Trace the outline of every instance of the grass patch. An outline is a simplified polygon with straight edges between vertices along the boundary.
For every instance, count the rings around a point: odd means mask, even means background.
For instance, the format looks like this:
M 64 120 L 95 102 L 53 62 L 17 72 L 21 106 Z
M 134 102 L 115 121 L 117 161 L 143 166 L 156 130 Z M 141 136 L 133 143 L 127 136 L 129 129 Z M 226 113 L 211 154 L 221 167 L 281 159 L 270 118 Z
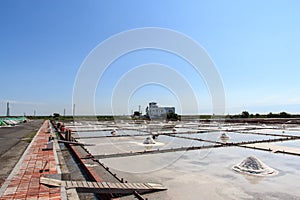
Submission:
M 38 132 L 35 131 L 33 132 L 32 132 L 25 136 L 22 140 L 23 141 L 28 142 L 26 143 L 30 143 L 36 134 Z

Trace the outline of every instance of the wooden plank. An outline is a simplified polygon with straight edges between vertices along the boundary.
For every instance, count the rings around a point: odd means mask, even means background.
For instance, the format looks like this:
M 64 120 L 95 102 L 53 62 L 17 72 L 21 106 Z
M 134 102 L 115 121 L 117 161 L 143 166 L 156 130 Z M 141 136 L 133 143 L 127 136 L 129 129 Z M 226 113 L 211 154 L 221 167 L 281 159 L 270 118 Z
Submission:
M 140 183 L 139 183 L 131 183 L 138 189 L 148 189 L 150 188 L 145 185 Z
M 130 183 L 125 184 L 128 185 L 130 189 L 135 189 L 135 187 Z
M 125 189 L 129 189 L 131 187 L 126 184 L 128 183 L 122 183 L 122 185 Z
M 107 183 L 111 189 L 117 189 L 118 188 L 115 183 Z
M 153 189 L 162 190 L 166 190 L 166 189 L 163 185 L 155 183 L 144 183 L 150 186 L 148 187 L 151 187 Z
M 131 185 L 130 185 L 127 183 L 126 183 L 121 184 L 127 188 L 127 189 L 131 189 Z
M 72 185 L 71 181 L 66 181 L 66 187 L 71 187 Z
M 47 185 L 59 187 L 61 186 L 61 180 L 53 179 L 44 177 L 40 177 L 40 183 Z
M 75 145 L 86 146 L 95 146 L 95 144 L 86 144 L 77 142 L 69 141 L 62 140 L 58 140 L 59 143 L 71 144 Z
M 119 183 L 115 183 L 116 187 L 120 189 L 124 189 L 123 185 Z
M 124 183 L 120 183 L 121 185 L 124 189 L 128 189 L 128 186 Z
M 77 181 L 78 187 L 85 187 L 83 185 L 83 181 Z
M 146 184 L 149 189 L 153 189 L 154 188 L 150 185 L 152 184 L 145 183 L 144 182 L 145 186 Z
M 94 186 L 92 182 L 88 181 L 87 183 L 91 189 L 92 188 L 94 187 Z
M 101 184 L 103 185 L 103 189 L 104 188 L 110 189 L 109 185 L 105 182 L 101 182 Z
M 163 190 L 167 189 L 165 188 L 160 184 L 150 183 L 123 183 L 103 182 L 71 181 L 63 181 L 49 178 L 41 177 L 40 180 L 41 183 L 46 185 L 55 186 L 60 187 L 58 186 L 64 185 L 69 189 L 77 189 L 78 192 L 92 192 L 105 194 L 106 193 L 124 194 L 128 194 L 134 192 L 134 191 L 141 192 L 150 192 L 159 190 Z
M 94 188 L 99 188 L 98 184 L 96 183 L 98 182 L 90 182 L 93 184 Z
M 141 184 L 145 187 L 149 189 L 152 189 L 152 187 L 146 183 L 139 183 Z
M 141 188 L 140 187 L 137 183 L 130 183 L 133 187 L 135 189 L 143 189 Z
M 78 185 L 76 181 L 71 181 L 71 182 L 73 186 L 71 187 L 78 187 Z
M 81 182 L 83 183 L 83 187 L 89 188 L 89 186 L 87 182 L 85 181 Z
M 96 183 L 98 188 L 105 188 L 105 185 L 104 187 L 103 182 L 98 182 Z

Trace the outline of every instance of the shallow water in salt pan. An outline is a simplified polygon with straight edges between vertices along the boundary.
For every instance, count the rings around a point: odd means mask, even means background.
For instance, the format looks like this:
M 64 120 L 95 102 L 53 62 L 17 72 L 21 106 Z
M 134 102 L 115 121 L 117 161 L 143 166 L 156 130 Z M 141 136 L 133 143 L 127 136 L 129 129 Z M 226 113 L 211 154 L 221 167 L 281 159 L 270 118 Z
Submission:
M 266 140 L 279 138 L 281 137 L 273 136 L 269 136 L 253 134 L 246 134 L 231 132 L 226 132 L 226 133 L 229 137 L 230 138 L 226 141 L 229 142 L 238 142 L 247 141 Z M 177 136 L 183 136 L 192 138 L 196 138 L 208 140 L 221 142 L 222 141 L 220 137 L 222 131 L 218 132 L 210 132 L 206 133 L 188 134 L 180 134 Z
M 300 176 L 300 157 L 280 154 L 276 154 L 252 150 L 232 147 L 234 148 L 228 148 L 185 152 L 184 154 L 176 153 L 172 153 L 122 158 L 101 159 L 120 176 L 130 181 L 149 182 L 156 182 L 161 183 L 169 189 L 164 192 L 148 195 L 153 199 L 199 199 L 200 197 L 204 199 L 296 199 L 300 199 L 300 186 L 298 183 Z M 263 161 L 269 166 L 274 168 L 279 171 L 278 175 L 271 177 L 258 177 L 241 174 L 232 170 L 231 167 L 250 155 L 255 155 Z M 172 163 L 161 168 L 160 167 L 163 160 L 168 160 Z M 177 155 L 178 160 L 174 161 L 174 155 Z
M 166 136 L 161 135 L 161 136 L 154 140 L 157 143 L 153 145 L 147 145 L 143 144 L 145 139 L 149 136 L 143 136 L 121 137 L 116 137 L 98 138 L 84 139 L 80 139 L 80 142 L 88 144 L 95 144 L 95 146 L 88 146 L 89 151 L 94 155 L 110 154 L 115 153 L 140 151 L 154 149 L 164 149 L 175 148 L 195 146 L 203 146 L 212 145 L 212 143 L 190 140 L 185 139 Z M 101 149 L 101 151 L 98 150 Z

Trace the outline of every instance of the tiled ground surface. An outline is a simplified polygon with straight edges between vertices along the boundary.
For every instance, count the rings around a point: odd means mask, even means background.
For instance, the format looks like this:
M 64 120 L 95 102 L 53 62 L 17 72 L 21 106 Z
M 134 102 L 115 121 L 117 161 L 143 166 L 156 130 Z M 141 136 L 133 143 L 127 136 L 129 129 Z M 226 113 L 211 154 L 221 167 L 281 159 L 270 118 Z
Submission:
M 50 133 L 47 133 L 48 123 L 50 122 L 45 121 L 42 126 L 34 140 L 33 139 L 32 144 L 29 149 L 17 172 L 10 181 L 8 186 L 0 199 L 2 200 L 11 199 L 26 199 L 30 200 L 39 199 L 53 199 L 57 200 L 61 198 L 60 188 L 49 188 L 39 183 L 39 178 L 46 174 L 56 174 L 57 172 L 54 154 L 53 150 L 42 151 L 42 149 L 46 147 Z M 39 171 L 43 168 L 46 162 L 47 162 L 45 169 L 50 171 L 42 172 Z

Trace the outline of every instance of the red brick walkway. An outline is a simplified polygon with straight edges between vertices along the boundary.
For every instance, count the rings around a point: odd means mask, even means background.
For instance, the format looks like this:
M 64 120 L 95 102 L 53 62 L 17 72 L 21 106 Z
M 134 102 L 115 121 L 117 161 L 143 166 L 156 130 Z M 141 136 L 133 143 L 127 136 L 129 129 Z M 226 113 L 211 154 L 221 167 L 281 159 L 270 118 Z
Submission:
M 39 183 L 39 178 L 46 174 L 57 174 L 56 164 L 53 150 L 42 151 L 42 149 L 46 147 L 50 133 L 47 132 L 49 122 L 46 120 L 38 132 L 27 152 L 17 172 L 10 181 L 5 191 L 0 199 L 2 200 L 11 199 L 26 199 L 30 200 L 39 199 L 54 199 L 56 200 L 61 199 L 61 193 L 60 188 L 49 188 Z M 44 172 L 39 172 L 44 166 L 47 161 L 48 162 L 45 169 L 50 171 Z

